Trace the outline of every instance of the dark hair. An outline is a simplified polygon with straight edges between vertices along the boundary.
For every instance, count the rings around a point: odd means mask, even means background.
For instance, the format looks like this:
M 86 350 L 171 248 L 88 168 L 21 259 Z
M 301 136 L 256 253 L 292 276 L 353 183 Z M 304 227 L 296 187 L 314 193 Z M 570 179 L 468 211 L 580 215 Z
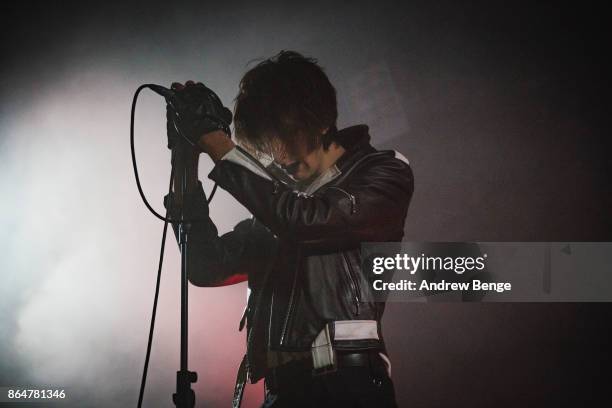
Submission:
M 311 150 L 321 146 L 328 148 L 336 131 L 337 109 L 336 92 L 326 75 L 315 59 L 306 57 L 294 51 L 282 51 L 276 55 L 259 63 L 245 74 L 240 82 L 239 92 L 236 98 L 234 119 L 236 137 L 238 141 L 260 152 L 267 152 L 273 139 L 277 138 L 285 148 L 292 150 L 300 143 L 305 143 L 306 149 Z M 326 128 L 330 129 L 324 136 L 320 132 Z

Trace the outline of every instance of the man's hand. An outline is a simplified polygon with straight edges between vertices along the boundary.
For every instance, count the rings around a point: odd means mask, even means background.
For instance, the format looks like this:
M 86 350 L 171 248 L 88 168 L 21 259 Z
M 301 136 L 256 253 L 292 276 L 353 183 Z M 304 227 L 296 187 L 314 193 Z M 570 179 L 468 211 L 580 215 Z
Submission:
M 188 80 L 184 85 L 177 83 L 172 83 L 172 88 L 176 93 L 178 101 L 175 107 L 176 111 L 175 121 L 180 131 L 191 142 L 193 146 L 209 154 L 216 161 L 235 146 L 230 137 L 230 131 L 229 126 L 232 119 L 231 111 L 225 108 L 216 94 L 201 83 L 196 83 Z
M 182 187 L 184 184 L 187 193 L 195 191 L 198 187 L 198 162 L 199 154 L 204 150 L 215 162 L 219 160 L 235 146 L 230 137 L 229 128 L 232 118 L 231 112 L 223 106 L 216 94 L 200 83 L 196 84 L 192 81 L 188 81 L 185 85 L 178 83 L 172 83 L 172 89 L 176 91 L 178 99 L 176 106 L 167 108 L 167 123 L 169 134 L 176 125 L 181 133 L 189 139 L 189 141 L 180 136 L 174 137 L 173 148 L 173 158 L 175 166 L 173 189 L 174 193 L 172 198 L 175 205 L 183 205 Z

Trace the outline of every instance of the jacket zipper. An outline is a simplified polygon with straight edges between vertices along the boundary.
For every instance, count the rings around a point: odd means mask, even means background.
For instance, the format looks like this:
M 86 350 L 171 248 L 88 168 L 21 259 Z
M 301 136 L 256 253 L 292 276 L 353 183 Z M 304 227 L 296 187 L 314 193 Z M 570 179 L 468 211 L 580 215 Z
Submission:
M 274 290 L 273 290 L 271 295 L 270 308 L 268 325 L 268 329 L 267 338 L 268 336 L 267 342 L 267 346 L 268 350 L 271 350 L 271 336 L 272 318 L 273 314 L 274 296 Z
M 252 343 L 252 336 L 254 331 L 257 324 L 258 317 L 259 317 L 258 313 L 261 303 L 266 285 L 267 284 L 271 269 L 271 265 L 269 263 L 266 267 L 266 272 L 264 277 L 262 283 L 259 295 L 254 304 L 253 317 L 253 321 L 250 325 L 250 329 L 247 334 L 247 351 L 246 353 L 247 357 L 246 361 L 247 369 L 247 374 L 250 375 L 250 355 Z M 254 220 L 252 225 L 254 224 L 255 220 Z
M 259 305 L 260 305 L 263 293 L 260 293 L 260 295 L 256 301 L 254 305 L 253 316 L 253 321 L 248 325 L 250 326 L 247 335 L 247 348 L 246 352 L 247 360 L 246 362 L 248 375 L 250 375 L 250 358 L 252 343 L 252 335 L 255 330 L 257 322 Z
M 349 199 L 351 204 L 351 214 L 355 214 L 357 211 L 356 199 L 354 195 L 349 193 L 345 190 L 339 187 L 335 186 L 331 186 L 327 188 L 330 189 L 335 189 L 340 191 L 346 195 Z
M 284 341 L 286 337 L 287 329 L 289 320 L 293 307 L 294 300 L 295 294 L 295 290 L 297 279 L 298 271 L 299 270 L 295 269 L 289 301 L 289 305 L 288 306 L 283 325 L 283 329 L 281 333 L 280 344 L 284 346 Z M 301 262 L 301 254 L 298 250 L 297 257 L 298 262 Z
M 353 292 L 355 304 L 355 314 L 358 315 L 360 314 L 360 305 L 361 301 L 360 296 L 360 288 L 356 278 L 355 277 L 349 260 L 345 252 L 342 252 L 342 254 L 350 284 Z

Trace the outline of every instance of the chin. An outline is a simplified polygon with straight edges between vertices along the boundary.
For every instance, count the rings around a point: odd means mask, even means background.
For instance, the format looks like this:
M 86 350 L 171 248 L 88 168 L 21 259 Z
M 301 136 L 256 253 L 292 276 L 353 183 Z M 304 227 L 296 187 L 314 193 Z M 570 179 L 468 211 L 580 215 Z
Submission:
M 313 173 L 298 175 L 294 176 L 295 179 L 302 183 L 309 184 L 315 180 L 318 176 L 318 174 L 315 174 L 313 171 Z
M 302 164 L 298 169 L 295 174 L 290 175 L 296 180 L 302 182 L 306 182 L 311 181 L 318 176 L 317 172 L 310 167 Z

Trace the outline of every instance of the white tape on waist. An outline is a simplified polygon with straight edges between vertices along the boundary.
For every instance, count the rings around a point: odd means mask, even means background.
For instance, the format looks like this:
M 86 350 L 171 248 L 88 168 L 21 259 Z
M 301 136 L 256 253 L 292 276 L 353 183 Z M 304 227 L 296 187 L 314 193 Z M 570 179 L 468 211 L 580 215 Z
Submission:
M 334 321 L 334 340 L 354 340 L 373 339 L 377 340 L 379 339 L 377 323 L 375 320 L 343 320 L 343 321 Z

